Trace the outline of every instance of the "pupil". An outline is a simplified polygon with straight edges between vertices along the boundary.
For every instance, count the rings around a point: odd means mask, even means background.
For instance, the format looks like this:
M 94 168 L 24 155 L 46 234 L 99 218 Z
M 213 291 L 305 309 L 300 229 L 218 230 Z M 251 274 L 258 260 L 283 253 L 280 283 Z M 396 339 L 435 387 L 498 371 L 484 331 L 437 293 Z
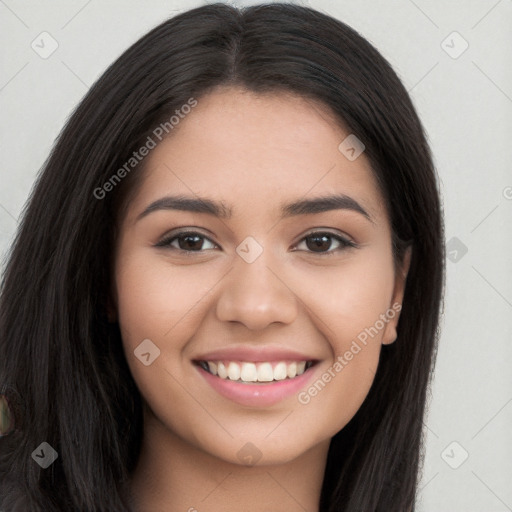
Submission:
M 201 241 L 201 237 L 200 237 L 196 235 L 185 235 L 180 239 L 185 242 L 183 243 L 185 244 L 181 244 L 183 250 L 191 250 L 195 249 L 200 248 L 201 244 L 199 244 L 199 247 L 195 247 L 193 244 Z M 183 245 L 187 245 L 184 248 Z
M 308 236 L 308 240 L 314 240 L 315 242 L 311 244 L 307 243 L 308 247 L 308 249 L 315 251 L 317 249 L 322 249 L 322 245 L 324 245 L 323 249 L 328 250 L 330 245 L 330 239 L 329 235 L 313 235 L 309 237 Z

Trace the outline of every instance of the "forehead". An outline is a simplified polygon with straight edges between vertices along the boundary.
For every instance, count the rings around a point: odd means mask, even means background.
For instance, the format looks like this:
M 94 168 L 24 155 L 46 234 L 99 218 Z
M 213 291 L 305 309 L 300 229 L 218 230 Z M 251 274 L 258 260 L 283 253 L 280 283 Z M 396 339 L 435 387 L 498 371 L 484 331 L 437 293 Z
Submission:
M 281 204 L 298 199 L 340 193 L 356 197 L 375 218 L 383 214 L 383 201 L 372 169 L 364 153 L 351 162 L 340 150 L 339 145 L 351 134 L 335 117 L 328 107 L 319 102 L 287 93 L 258 94 L 239 88 L 221 88 L 197 100 L 197 105 L 179 121 L 177 128 L 146 157 L 143 182 L 133 202 L 132 216 L 146 204 L 166 194 L 207 197 L 223 203 L 234 217 L 253 211 L 273 211 L 276 215 Z

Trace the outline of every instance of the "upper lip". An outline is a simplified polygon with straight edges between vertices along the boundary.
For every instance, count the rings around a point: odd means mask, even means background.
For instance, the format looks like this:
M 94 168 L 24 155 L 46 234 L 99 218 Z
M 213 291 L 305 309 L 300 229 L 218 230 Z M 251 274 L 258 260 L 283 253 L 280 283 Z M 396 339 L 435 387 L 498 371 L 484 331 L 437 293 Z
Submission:
M 316 361 L 316 358 L 297 351 L 288 349 L 281 347 L 246 347 L 237 347 L 217 349 L 200 355 L 194 358 L 195 361 L 220 361 L 224 360 L 233 361 L 262 362 L 276 362 L 285 360 L 304 361 Z

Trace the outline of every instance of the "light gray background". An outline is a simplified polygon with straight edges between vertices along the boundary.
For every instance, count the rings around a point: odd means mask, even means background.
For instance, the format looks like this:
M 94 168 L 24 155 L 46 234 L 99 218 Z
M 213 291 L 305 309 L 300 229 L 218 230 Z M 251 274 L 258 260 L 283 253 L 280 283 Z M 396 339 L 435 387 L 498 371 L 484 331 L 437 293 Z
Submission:
M 338 1 L 311 0 L 299 2 L 330 14 L 351 25 L 374 44 L 392 64 L 410 92 L 426 128 L 435 157 L 443 195 L 449 256 L 447 263 L 447 287 L 442 336 L 426 427 L 426 456 L 418 503 L 418 512 L 493 512 L 512 511 L 512 282 L 512 141 L 512 0 L 463 0 L 448 3 L 442 0 Z M 68 116 L 93 82 L 135 40 L 168 17 L 198 5 L 203 2 L 154 0 L 150 1 L 48 0 L 42 4 L 16 0 L 0 0 L 0 105 L 1 109 L 0 222 L 0 255 L 5 255 L 17 228 L 17 221 L 35 178 Z M 46 31 L 58 42 L 58 49 L 45 60 L 31 48 L 32 42 L 49 50 L 51 41 L 40 33 Z

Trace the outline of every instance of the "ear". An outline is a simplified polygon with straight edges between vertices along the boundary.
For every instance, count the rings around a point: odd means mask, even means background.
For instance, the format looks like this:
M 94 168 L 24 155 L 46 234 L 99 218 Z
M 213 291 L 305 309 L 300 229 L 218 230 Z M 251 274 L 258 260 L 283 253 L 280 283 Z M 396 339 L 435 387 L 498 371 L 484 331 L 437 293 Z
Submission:
M 387 345 L 393 343 L 397 337 L 397 327 L 401 311 L 407 276 L 409 271 L 412 254 L 412 246 L 408 246 L 404 254 L 402 264 L 395 270 L 395 281 L 393 295 L 390 307 L 386 315 L 389 319 L 386 325 L 382 339 L 382 344 Z

